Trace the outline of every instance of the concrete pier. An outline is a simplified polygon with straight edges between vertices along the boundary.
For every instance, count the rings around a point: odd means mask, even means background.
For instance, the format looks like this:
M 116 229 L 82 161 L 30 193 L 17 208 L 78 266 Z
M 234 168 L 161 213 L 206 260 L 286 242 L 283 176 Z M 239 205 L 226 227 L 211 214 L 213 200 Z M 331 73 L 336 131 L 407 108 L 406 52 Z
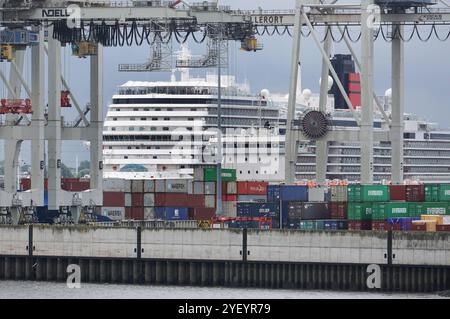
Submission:
M 67 280 L 67 265 L 76 264 L 81 267 L 81 282 L 170 285 L 184 285 L 296 289 L 367 290 L 368 266 L 375 264 L 380 267 L 381 290 L 393 292 L 428 292 L 450 290 L 450 233 L 408 233 L 321 231 L 263 231 L 168 229 L 101 228 L 34 225 L 31 232 L 26 226 L 10 228 L 6 226 L 0 226 L 0 280 L 32 280 L 63 281 Z M 27 249 L 31 242 L 33 250 Z M 252 253 L 243 255 L 244 250 Z

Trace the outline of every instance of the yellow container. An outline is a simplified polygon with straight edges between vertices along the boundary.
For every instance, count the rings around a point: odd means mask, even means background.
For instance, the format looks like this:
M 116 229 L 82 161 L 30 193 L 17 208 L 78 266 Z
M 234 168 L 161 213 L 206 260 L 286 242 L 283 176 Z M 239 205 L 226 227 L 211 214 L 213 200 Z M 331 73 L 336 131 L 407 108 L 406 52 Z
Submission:
M 413 224 L 418 225 L 426 225 L 426 231 L 429 232 L 436 232 L 436 227 L 437 223 L 436 220 L 433 220 L 427 219 L 425 220 L 417 220 L 412 222 Z
M 435 221 L 437 225 L 441 225 L 444 224 L 444 216 L 442 215 L 421 215 L 421 220 L 428 220 Z

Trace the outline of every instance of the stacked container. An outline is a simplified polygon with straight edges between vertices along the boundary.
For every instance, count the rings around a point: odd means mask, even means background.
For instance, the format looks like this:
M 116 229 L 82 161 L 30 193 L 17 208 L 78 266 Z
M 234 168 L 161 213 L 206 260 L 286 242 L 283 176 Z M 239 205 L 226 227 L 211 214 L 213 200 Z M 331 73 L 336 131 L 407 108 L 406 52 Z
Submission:
M 103 179 L 103 205 L 101 211 L 102 215 L 107 217 L 113 220 L 121 220 L 125 219 L 125 181 L 122 179 Z

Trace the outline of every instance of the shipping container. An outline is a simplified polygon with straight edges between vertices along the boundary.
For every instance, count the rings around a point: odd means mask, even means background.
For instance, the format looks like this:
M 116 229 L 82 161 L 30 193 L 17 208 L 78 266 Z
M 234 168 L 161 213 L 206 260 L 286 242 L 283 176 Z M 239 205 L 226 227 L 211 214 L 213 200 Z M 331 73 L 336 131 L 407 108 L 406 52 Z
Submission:
M 346 230 L 348 227 L 348 222 L 344 220 L 324 220 L 323 223 L 323 229 L 326 230 Z M 322 221 L 316 221 L 320 224 L 315 224 L 317 225 L 321 224 Z
M 330 208 L 330 218 L 335 219 L 347 219 L 347 202 L 330 202 L 329 206 Z
M 330 211 L 329 204 L 324 202 L 320 203 L 321 202 L 289 202 L 287 206 L 288 212 L 287 210 L 287 217 L 290 221 L 299 220 L 312 220 L 327 219 L 331 219 L 331 215 Z M 284 217 L 286 214 L 283 213 Z
M 389 218 L 388 217 L 387 222 L 390 227 L 390 229 L 398 231 L 407 231 L 411 230 L 413 221 L 418 220 L 418 218 L 414 217 L 411 218 L 407 217 L 405 218 Z
M 390 191 L 390 201 L 400 201 L 417 202 L 421 202 L 425 200 L 425 185 L 389 185 Z
M 450 203 L 448 202 L 425 202 L 421 203 L 416 203 L 416 206 L 417 216 L 422 215 L 450 215 Z
M 237 202 L 235 201 L 225 201 L 222 203 L 222 207 L 224 216 L 229 217 L 237 217 Z M 237 195 L 232 195 L 235 196 Z
M 188 205 L 188 196 L 193 196 L 191 195 L 175 193 L 155 193 L 155 206 L 174 206 L 179 205 L 185 207 L 189 206 Z
M 155 205 L 155 194 L 153 193 L 144 193 L 143 199 L 143 203 L 144 207 L 154 207 Z
M 450 224 L 444 224 L 440 225 L 436 225 L 436 231 L 439 231 L 450 232 Z
M 132 207 L 143 207 L 144 205 L 144 194 L 142 193 L 133 193 L 131 194 L 132 202 Z
M 132 205 L 132 197 L 131 195 L 133 194 L 129 193 L 125 193 L 124 196 L 125 203 L 125 207 L 131 207 Z
M 155 180 L 155 192 L 158 193 L 164 193 L 166 192 L 165 188 L 166 184 L 166 180 L 164 179 L 157 179 L 159 180 Z
M 170 193 L 183 193 L 187 194 L 188 192 L 188 185 L 187 180 L 180 179 L 176 179 L 174 180 L 166 180 L 165 187 L 165 192 Z
M 131 210 L 131 218 L 135 220 L 144 220 L 144 208 L 142 207 L 132 207 Z
M 194 181 L 203 182 L 204 180 L 204 168 L 198 166 L 194 168 Z
M 226 189 L 226 194 L 231 195 L 236 195 L 237 193 L 237 182 L 225 182 L 223 183 L 227 186 L 223 188 Z
M 159 219 L 170 220 L 188 220 L 189 218 L 188 208 L 186 207 L 155 207 L 155 217 Z
M 372 219 L 377 220 L 382 220 L 388 218 L 416 217 L 418 216 L 417 208 L 417 204 L 409 202 L 396 202 L 378 203 L 372 203 Z
M 388 231 L 390 229 L 388 223 L 385 221 L 376 220 L 372 220 L 371 225 L 371 229 L 377 231 Z
M 328 188 L 322 187 L 313 187 L 308 189 L 308 201 L 311 202 L 326 202 L 330 201 L 329 192 L 328 193 Z
M 234 202 L 238 201 L 238 195 L 222 195 L 222 201 L 226 202 L 227 201 L 234 201 Z
M 389 187 L 386 185 L 349 185 L 347 193 L 349 203 L 350 202 L 378 202 L 389 201 L 390 196 L 389 191 Z
M 125 219 L 132 219 L 132 208 L 130 207 L 125 207 Z
M 266 182 L 256 182 L 252 181 L 250 182 L 238 181 L 237 184 L 237 191 L 238 195 L 262 195 L 267 196 L 267 189 L 268 183 Z
M 280 185 L 268 185 L 267 190 L 267 198 L 269 202 L 276 202 L 280 201 Z
M 425 223 L 419 224 L 413 223 L 411 227 L 411 231 L 426 231 L 426 227 Z
M 132 185 L 132 180 L 124 180 L 124 190 L 126 193 L 130 193 L 132 192 L 132 188 L 131 183 Z
M 420 220 L 430 220 L 435 221 L 437 225 L 441 225 L 444 224 L 443 219 L 443 215 L 421 215 L 420 218 Z
M 372 221 L 364 220 L 348 220 L 348 230 L 371 230 L 372 223 L 370 222 Z
M 231 182 L 236 181 L 236 170 L 234 169 L 222 169 L 221 173 L 222 181 L 225 182 Z M 204 171 L 204 181 L 207 182 L 216 182 L 217 180 L 217 169 L 215 168 L 205 168 Z
M 331 193 L 330 200 L 332 202 L 347 202 L 347 186 L 342 186 L 339 185 L 335 186 L 330 186 L 330 190 L 329 192 Z
M 153 207 L 144 207 L 144 219 L 146 220 L 150 220 L 155 218 L 155 208 Z
M 432 220 L 415 220 L 417 221 L 413 221 L 413 225 L 412 227 L 413 229 L 417 228 L 414 226 L 419 225 L 424 225 L 427 232 L 435 232 L 436 230 L 436 221 Z
M 216 183 L 214 182 L 205 182 L 204 185 L 204 194 L 208 195 L 212 195 L 216 194 Z
M 193 183 L 193 194 L 199 195 L 203 195 L 204 193 L 204 184 L 203 182 L 195 181 Z
M 105 207 L 105 206 L 101 208 L 101 214 L 111 219 L 112 220 L 121 220 L 125 219 L 125 207 Z
M 237 201 L 240 202 L 254 202 L 263 203 L 267 201 L 267 199 L 266 195 L 237 195 Z
M 406 185 L 391 185 L 389 186 L 390 192 L 390 200 L 393 201 L 406 201 Z
M 280 188 L 280 197 L 282 201 L 305 201 L 305 203 L 308 199 L 308 187 L 306 186 L 294 185 L 281 185 Z
M 142 180 L 132 180 L 132 193 L 143 193 L 144 191 L 144 181 Z
M 426 184 L 425 187 L 425 200 L 428 201 L 450 201 L 450 184 Z
M 103 192 L 103 206 L 112 207 L 124 207 L 125 205 L 125 194 L 122 192 Z
M 148 180 L 144 180 L 144 186 L 143 184 L 144 189 L 144 193 L 151 193 L 155 192 L 155 180 L 150 180 L 146 179 Z
M 205 195 L 204 199 L 205 201 L 205 207 L 208 208 L 215 208 L 216 206 L 216 199 L 215 195 Z
M 125 182 L 123 179 L 119 179 L 116 178 L 112 179 L 103 179 L 103 191 L 108 192 L 125 192 Z
M 213 217 L 215 216 L 215 208 L 210 208 L 200 207 L 198 208 L 192 208 L 189 212 L 189 217 L 190 219 L 201 220 L 209 220 Z
M 347 218 L 350 220 L 363 220 L 367 221 L 372 219 L 372 203 L 362 203 L 348 202 L 347 211 Z
M 187 195 L 187 198 L 186 205 L 183 205 L 183 206 L 195 208 L 200 207 L 204 207 L 205 203 L 205 199 L 204 195 L 197 195 L 191 194 L 193 195 Z

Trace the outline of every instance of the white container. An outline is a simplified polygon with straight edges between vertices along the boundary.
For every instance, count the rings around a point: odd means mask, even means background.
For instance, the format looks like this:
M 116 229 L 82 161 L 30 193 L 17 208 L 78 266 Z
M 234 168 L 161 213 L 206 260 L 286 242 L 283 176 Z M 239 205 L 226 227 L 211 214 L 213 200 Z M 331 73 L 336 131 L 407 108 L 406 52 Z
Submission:
M 152 207 L 144 207 L 144 220 L 150 220 L 155 218 L 155 209 Z
M 130 193 L 125 193 L 125 207 L 132 207 L 132 194 Z
M 216 194 L 216 183 L 214 182 L 205 182 L 204 185 L 204 194 L 208 195 L 212 195 Z
M 330 189 L 331 197 L 330 201 L 333 202 L 346 202 L 347 200 L 347 186 L 331 186 Z
M 168 193 L 188 193 L 187 180 L 183 180 L 179 179 L 181 180 L 166 180 L 165 191 Z
M 204 179 L 204 171 L 203 167 L 199 166 L 194 168 L 194 181 L 203 181 Z
M 132 180 L 124 180 L 124 192 L 126 192 L 131 193 L 132 191 Z
M 144 189 L 144 181 L 142 180 L 132 180 L 132 193 L 143 193 Z
M 103 179 L 103 191 L 110 192 L 124 192 L 125 190 L 125 180 L 121 179 Z
M 194 181 L 193 184 L 193 193 L 197 195 L 203 195 L 204 193 L 204 183 L 202 182 Z
M 186 181 L 187 185 L 187 194 L 193 194 L 193 182 L 192 180 L 188 180 Z
M 101 210 L 101 214 L 104 216 L 108 217 L 113 220 L 121 220 L 125 219 L 125 208 L 123 207 L 102 207 Z
M 226 191 L 228 195 L 233 195 L 237 194 L 237 183 L 235 182 L 227 182 L 227 187 Z
M 235 201 L 225 201 L 227 202 L 222 202 L 223 212 L 226 217 L 237 217 L 237 202 Z
M 450 215 L 444 215 L 443 218 L 443 224 L 445 225 L 449 225 L 450 223 Z
M 166 192 L 165 187 L 166 181 L 163 179 L 158 179 L 160 180 L 155 180 L 155 192 L 159 193 L 163 193 Z
M 144 180 L 144 193 L 151 193 L 155 192 L 155 181 L 153 180 Z
M 144 206 L 147 207 L 154 207 L 155 205 L 154 193 L 144 193 Z
M 208 208 L 214 208 L 215 206 L 215 195 L 205 195 L 205 207 Z
M 328 188 L 322 187 L 313 187 L 308 189 L 308 201 L 311 202 L 322 202 L 327 201 Z

